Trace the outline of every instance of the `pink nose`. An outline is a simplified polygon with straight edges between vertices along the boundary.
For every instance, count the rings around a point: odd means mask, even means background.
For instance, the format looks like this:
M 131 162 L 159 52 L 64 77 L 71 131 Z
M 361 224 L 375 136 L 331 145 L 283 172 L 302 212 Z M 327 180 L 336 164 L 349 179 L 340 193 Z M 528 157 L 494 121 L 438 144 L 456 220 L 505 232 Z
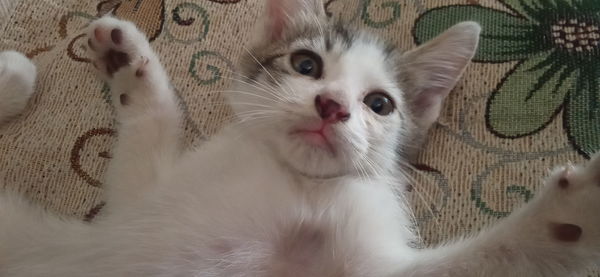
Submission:
M 350 114 L 336 101 L 325 96 L 317 95 L 315 99 L 315 106 L 317 111 L 321 118 L 332 123 L 335 123 L 341 121 L 343 122 L 348 120 L 350 118 Z

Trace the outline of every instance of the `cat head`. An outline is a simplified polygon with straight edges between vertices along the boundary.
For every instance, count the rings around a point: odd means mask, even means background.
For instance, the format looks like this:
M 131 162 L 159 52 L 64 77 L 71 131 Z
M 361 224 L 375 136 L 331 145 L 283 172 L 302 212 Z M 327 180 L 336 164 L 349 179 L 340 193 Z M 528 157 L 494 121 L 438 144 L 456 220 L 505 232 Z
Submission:
M 234 91 L 228 94 L 228 99 L 234 111 L 251 133 L 268 144 L 283 162 L 306 176 L 325 177 L 349 174 L 376 174 L 395 167 L 399 151 L 418 142 L 412 141 L 415 133 L 423 133 L 437 120 L 443 100 L 454 86 L 476 51 L 480 27 L 474 22 L 459 23 L 436 38 L 413 50 L 403 53 L 369 33 L 351 28 L 327 17 L 321 0 L 267 0 L 264 16 L 253 36 L 253 40 L 241 58 Z

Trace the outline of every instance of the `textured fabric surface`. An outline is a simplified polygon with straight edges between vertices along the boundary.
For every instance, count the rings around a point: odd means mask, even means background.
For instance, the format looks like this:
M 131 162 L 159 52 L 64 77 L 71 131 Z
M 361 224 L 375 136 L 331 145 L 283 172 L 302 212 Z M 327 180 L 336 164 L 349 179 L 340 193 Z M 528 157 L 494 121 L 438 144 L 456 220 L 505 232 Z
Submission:
M 0 30 L 4 30 L 7 23 L 8 24 L 9 23 L 10 15 L 14 9 L 14 8 L 18 3 L 19 0 L 0 0 Z
M 474 62 L 447 101 L 442 115 L 415 166 L 412 196 L 414 209 L 425 244 L 433 244 L 477 230 L 507 215 L 534 195 L 549 167 L 569 161 L 582 162 L 600 148 L 600 93 L 598 57 L 600 2 L 589 0 L 402 0 L 329 0 L 326 4 L 329 14 L 383 35 L 402 49 L 409 49 L 436 35 L 442 30 L 461 20 L 474 20 L 482 23 L 484 29 L 481 46 Z M 101 205 L 102 178 L 114 140 L 113 115 L 106 86 L 96 78 L 85 54 L 82 28 L 93 18 L 109 12 L 137 23 L 146 33 L 161 58 L 184 105 L 186 143 L 196 146 L 219 129 L 231 114 L 219 91 L 225 89 L 232 75 L 231 70 L 261 9 L 261 0 L 121 0 L 100 2 L 71 0 L 0 0 L 0 50 L 16 49 L 32 57 L 39 70 L 36 94 L 22 117 L 0 128 L 0 174 L 9 188 L 21 192 L 48 208 L 57 212 L 90 220 Z M 588 276 L 600 276 L 592 269 Z

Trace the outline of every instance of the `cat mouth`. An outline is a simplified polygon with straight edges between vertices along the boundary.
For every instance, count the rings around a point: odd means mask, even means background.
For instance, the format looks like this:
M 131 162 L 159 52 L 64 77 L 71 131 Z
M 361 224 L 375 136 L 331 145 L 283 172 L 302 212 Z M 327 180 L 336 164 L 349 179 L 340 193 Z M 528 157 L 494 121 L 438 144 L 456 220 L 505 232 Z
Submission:
M 293 136 L 298 136 L 303 140 L 310 145 L 320 148 L 326 149 L 335 155 L 335 149 L 331 141 L 333 135 L 331 130 L 329 124 L 323 122 L 319 128 L 309 129 L 301 129 L 303 128 L 293 130 L 293 131 L 289 133 Z

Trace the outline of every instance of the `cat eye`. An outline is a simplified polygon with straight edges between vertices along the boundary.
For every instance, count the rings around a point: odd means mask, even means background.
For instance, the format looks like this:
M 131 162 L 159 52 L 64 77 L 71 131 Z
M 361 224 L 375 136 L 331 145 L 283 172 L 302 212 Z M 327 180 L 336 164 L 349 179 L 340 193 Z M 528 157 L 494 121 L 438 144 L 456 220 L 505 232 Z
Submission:
M 395 107 L 394 103 L 390 96 L 382 92 L 371 92 L 363 99 L 363 103 L 367 105 L 371 110 L 377 114 L 384 116 L 392 113 Z
M 290 60 L 292 66 L 295 71 L 303 75 L 309 76 L 317 79 L 321 77 L 322 71 L 322 61 L 321 57 L 317 54 L 311 51 L 307 50 L 300 50 L 291 54 Z

